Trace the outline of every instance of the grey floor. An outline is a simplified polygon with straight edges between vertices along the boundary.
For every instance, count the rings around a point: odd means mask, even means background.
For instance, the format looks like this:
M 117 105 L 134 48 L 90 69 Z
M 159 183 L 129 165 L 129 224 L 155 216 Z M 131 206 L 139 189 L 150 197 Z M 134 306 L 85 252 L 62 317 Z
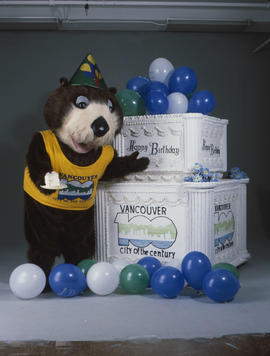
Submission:
M 20 264 L 26 262 L 24 247 L 18 246 L 14 247 L 8 246 L 1 248 L 0 254 L 0 341 L 52 340 L 67 341 L 98 341 L 123 340 L 132 341 L 141 340 L 145 342 L 157 339 L 170 339 L 181 338 L 185 339 L 204 338 L 212 338 L 235 334 L 253 334 L 268 333 L 270 329 L 270 241 L 262 238 L 248 248 L 252 257 L 247 263 L 239 268 L 240 274 L 241 289 L 232 302 L 223 304 L 214 303 L 205 296 L 196 296 L 190 288 L 185 288 L 177 299 L 163 299 L 150 290 L 143 295 L 135 296 L 125 295 L 119 290 L 109 296 L 100 297 L 90 293 L 83 296 L 67 299 L 61 299 L 52 293 L 44 294 L 32 300 L 19 300 L 10 292 L 8 282 L 9 276 L 13 269 Z

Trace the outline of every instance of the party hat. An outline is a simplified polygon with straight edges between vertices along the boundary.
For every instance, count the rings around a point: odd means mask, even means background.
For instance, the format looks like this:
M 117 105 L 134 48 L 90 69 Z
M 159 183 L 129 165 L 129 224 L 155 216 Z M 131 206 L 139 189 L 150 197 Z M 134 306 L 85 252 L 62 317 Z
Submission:
M 105 82 L 95 61 L 92 55 L 93 54 L 88 54 L 84 59 L 69 82 L 71 85 L 84 86 L 88 86 L 96 88 L 104 89 L 108 89 Z

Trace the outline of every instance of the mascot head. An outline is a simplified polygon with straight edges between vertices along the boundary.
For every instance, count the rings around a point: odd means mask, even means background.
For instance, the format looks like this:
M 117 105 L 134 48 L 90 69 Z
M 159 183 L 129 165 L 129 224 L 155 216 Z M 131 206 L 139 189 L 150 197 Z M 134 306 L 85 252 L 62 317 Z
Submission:
M 116 89 L 112 88 L 108 89 L 96 63 L 92 55 L 88 54 L 83 61 L 69 82 L 65 77 L 60 79 L 61 86 L 51 93 L 45 105 L 44 112 L 46 122 L 49 128 L 55 133 L 59 140 L 66 144 L 73 150 L 78 153 L 86 153 L 101 146 L 112 144 L 114 137 L 121 129 L 123 122 L 123 114 L 120 106 L 115 97 Z

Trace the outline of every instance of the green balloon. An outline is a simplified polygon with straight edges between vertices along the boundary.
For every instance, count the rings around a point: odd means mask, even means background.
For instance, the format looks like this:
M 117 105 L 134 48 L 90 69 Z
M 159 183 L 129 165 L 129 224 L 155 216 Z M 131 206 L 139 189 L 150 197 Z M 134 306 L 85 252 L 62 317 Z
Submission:
M 127 89 L 123 89 L 125 90 L 120 91 L 116 94 L 116 98 L 118 101 L 120 106 L 121 106 L 123 113 L 124 116 L 133 116 L 144 115 L 146 112 L 146 110 L 144 102 L 140 94 L 132 90 Z
M 88 271 L 96 262 L 97 261 L 89 259 L 85 259 L 81 261 L 77 266 L 78 267 L 81 269 L 85 276 L 86 276 Z
M 239 279 L 240 275 L 240 274 L 237 268 L 231 264 L 230 263 L 222 262 L 223 263 L 218 263 L 213 266 L 212 265 L 212 270 L 219 269 L 223 269 L 227 270 L 231 272 Z
M 143 293 L 148 286 L 149 284 L 149 277 L 148 273 L 144 267 L 140 265 L 136 264 L 130 264 L 123 269 L 120 274 L 120 284 L 121 286 L 127 293 L 132 294 L 139 294 Z

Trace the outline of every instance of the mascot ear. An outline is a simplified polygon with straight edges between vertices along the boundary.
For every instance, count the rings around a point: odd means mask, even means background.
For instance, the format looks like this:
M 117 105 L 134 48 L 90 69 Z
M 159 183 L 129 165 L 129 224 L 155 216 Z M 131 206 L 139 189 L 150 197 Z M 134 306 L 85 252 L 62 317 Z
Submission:
M 69 84 L 67 78 L 63 77 L 61 77 L 59 81 L 60 81 L 61 88 L 62 87 L 67 87 Z
M 117 89 L 114 87 L 110 87 L 109 90 L 109 92 L 115 95 L 117 93 Z

